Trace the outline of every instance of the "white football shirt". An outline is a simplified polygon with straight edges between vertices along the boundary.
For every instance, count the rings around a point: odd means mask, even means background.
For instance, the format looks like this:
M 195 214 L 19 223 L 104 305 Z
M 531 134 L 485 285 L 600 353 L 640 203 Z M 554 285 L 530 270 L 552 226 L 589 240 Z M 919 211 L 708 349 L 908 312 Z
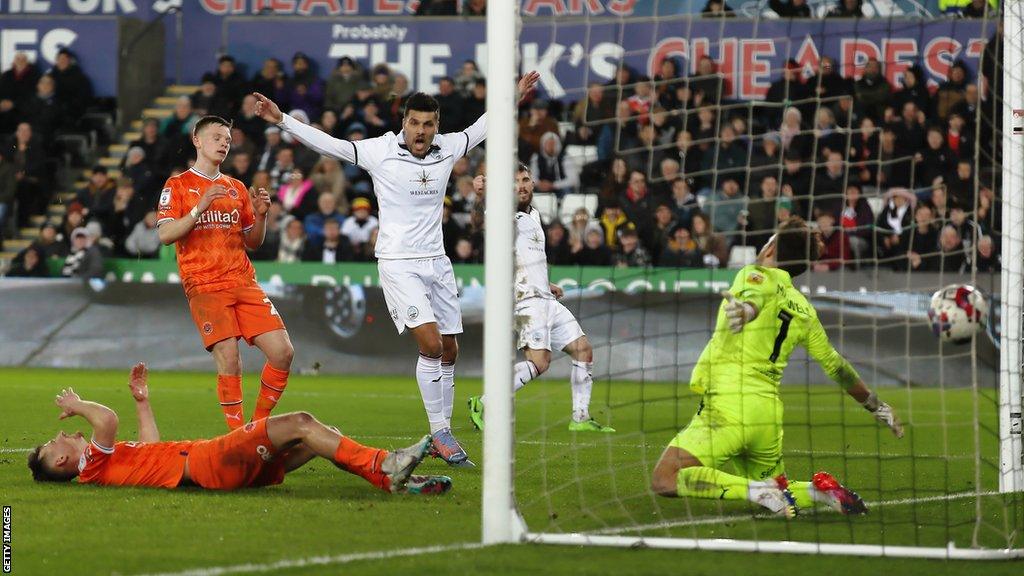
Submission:
M 555 298 L 550 289 L 545 244 L 545 234 L 540 219 L 539 212 L 531 207 L 531 213 L 517 212 L 515 216 L 516 221 L 515 236 L 515 273 L 514 282 L 515 298 L 517 302 L 532 297 L 551 299 Z
M 445 189 L 455 162 L 483 141 L 486 135 L 486 114 L 482 115 L 473 125 L 461 132 L 436 135 L 426 158 L 418 159 L 405 147 L 404 134 L 391 132 L 379 137 L 357 141 L 337 139 L 311 126 L 304 124 L 286 114 L 279 126 L 305 145 L 318 153 L 355 164 L 368 172 L 371 177 L 379 208 L 379 229 L 375 252 L 377 259 L 415 259 L 441 256 L 445 255 L 442 231 L 442 218 Z

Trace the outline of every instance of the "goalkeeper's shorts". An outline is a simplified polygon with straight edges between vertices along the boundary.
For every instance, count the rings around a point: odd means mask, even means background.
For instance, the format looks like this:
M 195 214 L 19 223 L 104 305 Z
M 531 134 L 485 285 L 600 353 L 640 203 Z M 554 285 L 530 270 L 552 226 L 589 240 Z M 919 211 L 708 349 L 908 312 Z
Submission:
M 731 462 L 739 476 L 758 480 L 772 478 L 785 473 L 782 457 L 783 423 L 783 410 L 781 401 L 776 398 L 752 397 L 739 398 L 716 396 L 704 396 L 694 418 L 668 445 L 686 451 L 698 459 L 704 466 L 722 470 L 727 462 Z

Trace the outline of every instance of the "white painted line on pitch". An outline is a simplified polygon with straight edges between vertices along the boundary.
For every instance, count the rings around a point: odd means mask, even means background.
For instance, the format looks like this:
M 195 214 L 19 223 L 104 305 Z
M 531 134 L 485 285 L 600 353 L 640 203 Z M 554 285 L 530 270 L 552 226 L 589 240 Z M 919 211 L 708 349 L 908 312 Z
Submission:
M 30 452 L 34 450 L 34 448 L 0 448 L 0 453 L 26 453 Z
M 685 520 L 670 521 L 627 527 L 609 528 L 593 531 L 592 534 L 612 535 L 635 532 L 644 532 L 652 530 L 705 525 L 753 519 L 772 519 L 774 515 L 764 514 L 734 514 L 736 515 L 693 518 Z M 986 491 L 984 492 L 964 492 L 952 494 L 890 500 L 877 502 L 868 502 L 869 510 L 875 508 L 956 500 L 974 497 L 985 497 L 999 495 L 999 491 Z M 814 513 L 836 513 L 830 508 L 816 509 Z
M 366 560 L 381 560 L 453 551 L 471 550 L 484 547 L 482 543 L 471 542 L 449 545 L 444 545 L 346 554 L 330 556 L 316 556 L 294 559 L 286 559 L 268 563 L 258 564 L 251 563 L 225 566 L 190 569 L 185 571 L 150 574 L 144 576 L 218 576 L 237 573 L 264 572 L 275 572 L 283 570 L 320 566 L 337 565 Z

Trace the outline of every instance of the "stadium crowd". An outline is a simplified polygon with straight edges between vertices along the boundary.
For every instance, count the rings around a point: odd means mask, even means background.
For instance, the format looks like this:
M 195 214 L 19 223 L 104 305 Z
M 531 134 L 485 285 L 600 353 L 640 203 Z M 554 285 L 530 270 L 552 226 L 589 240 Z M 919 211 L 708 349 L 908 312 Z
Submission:
M 612 81 L 588 85 L 571 104 L 534 98 L 519 109 L 519 158 L 533 171 L 539 197 L 550 197 L 545 217 L 549 260 L 552 265 L 724 267 L 738 254 L 750 254 L 766 242 L 778 222 L 796 214 L 814 222 L 826 247 L 817 271 L 877 265 L 902 270 L 998 270 L 1000 207 L 995 193 L 998 165 L 992 88 L 1001 37 L 998 31 L 985 48 L 977 76 L 960 61 L 952 65 L 947 82 L 929 86 L 920 67 L 911 67 L 898 87 L 887 82 L 882 63 L 870 59 L 855 79 L 840 76 L 834 59 L 824 56 L 817 70 L 802 69 L 790 59 L 761 101 L 730 100 L 729 80 L 706 55 L 689 75 L 675 59 L 664 60 L 653 78 L 621 65 Z M 180 96 L 169 118 L 144 120 L 140 138 L 130 144 L 117 180 L 97 165 L 60 222 L 45 222 L 38 240 L 18 257 L 10 275 L 44 274 L 48 258 L 66 258 L 66 275 L 94 275 L 103 257 L 156 258 L 161 250 L 155 227 L 155 207 L 164 179 L 187 169 L 194 158 L 190 129 L 202 114 L 217 114 L 233 121 L 231 153 L 221 169 L 249 186 L 271 190 L 273 199 L 264 246 L 250 255 L 254 260 L 335 262 L 372 260 L 377 224 L 372 182 L 362 169 L 317 155 L 255 116 L 254 90 L 270 96 L 295 118 L 341 138 L 357 140 L 400 130 L 404 103 L 411 93 L 408 78 L 380 63 L 363 69 L 353 58 L 341 57 L 334 68 L 321 74 L 308 56 L 299 52 L 286 63 L 271 57 L 252 75 L 243 74 L 233 57 L 222 55 L 192 96 Z M 16 200 L 18 227 L 45 211 L 52 195 L 44 158 L 53 151 L 52 138 L 80 113 L 90 82 L 64 50 L 55 68 L 42 75 L 20 54 L 0 79 L 0 133 L 11 133 L 0 151 L 0 231 Z M 446 250 L 453 263 L 481 263 L 484 243 L 483 195 L 474 191 L 473 176 L 486 172 L 483 149 L 457 161 L 447 188 L 443 221 Z M 439 79 L 441 132 L 460 131 L 485 111 L 487 82 L 474 62 L 467 60 L 455 76 Z M 802 0 L 772 0 L 774 9 L 802 6 Z

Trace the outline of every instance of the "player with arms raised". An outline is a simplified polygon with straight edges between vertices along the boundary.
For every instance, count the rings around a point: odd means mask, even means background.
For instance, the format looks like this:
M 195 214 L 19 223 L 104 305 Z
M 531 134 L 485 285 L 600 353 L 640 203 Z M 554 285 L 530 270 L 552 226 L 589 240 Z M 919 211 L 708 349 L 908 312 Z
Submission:
M 515 314 L 518 330 L 518 348 L 524 352 L 525 360 L 514 365 L 513 388 L 516 392 L 533 379 L 546 372 L 550 364 L 552 350 L 564 350 L 572 359 L 570 378 L 573 410 L 568 430 L 578 432 L 615 432 L 613 428 L 598 423 L 589 415 L 589 405 L 593 383 L 592 374 L 593 351 L 588 339 L 572 313 L 557 300 L 563 295 L 562 289 L 549 281 L 545 245 L 545 234 L 538 211 L 532 207 L 534 184 L 529 168 L 520 163 L 516 175 L 517 207 L 515 237 Z M 470 420 L 479 429 L 483 428 L 484 396 L 474 396 L 469 399 Z M 485 178 L 479 175 L 473 182 L 478 194 L 484 194 Z
M 787 518 L 796 515 L 798 508 L 823 503 L 845 514 L 866 513 L 866 506 L 858 495 L 844 487 L 826 471 L 814 474 L 811 482 L 788 482 L 782 458 L 783 408 L 778 387 L 792 351 L 801 344 L 832 379 L 898 437 L 903 437 L 903 427 L 893 410 L 865 385 L 853 367 L 832 347 L 812 305 L 801 292 L 793 287 L 791 278 L 805 272 L 808 262 L 817 259 L 820 243 L 801 218 L 794 217 L 785 222 L 758 255 L 756 264 L 740 269 L 720 308 L 714 333 L 694 368 L 690 385 L 703 399 L 692 422 L 671 441 L 654 469 L 651 489 L 659 495 L 731 500 L 749 500 Z M 723 472 L 725 463 L 732 462 L 737 474 Z
M 473 466 L 468 456 L 451 431 L 451 417 L 454 399 L 454 365 L 458 355 L 457 335 L 462 332 L 462 322 L 454 273 L 449 259 L 445 256 L 442 232 L 442 217 L 445 189 L 455 162 L 486 138 L 486 114 L 461 133 L 437 134 L 439 122 L 439 103 L 430 95 L 415 93 L 407 100 L 401 132 L 355 142 L 334 138 L 283 113 L 274 102 L 257 93 L 257 114 L 267 121 L 275 124 L 318 153 L 357 165 L 370 174 L 379 207 L 379 231 L 375 249 L 380 281 L 387 307 L 399 333 L 410 330 L 419 348 L 416 376 L 432 435 L 434 453 L 453 466 Z M 525 97 L 539 80 L 539 74 L 533 71 L 520 78 L 518 92 Z
M 162 441 L 148 396 L 147 369 L 141 362 L 132 368 L 129 378 L 129 388 L 135 401 L 138 424 L 137 441 L 117 441 L 118 417 L 113 410 L 100 404 L 83 400 L 71 389 L 64 390 L 55 398 L 62 419 L 77 416 L 84 418 L 93 429 L 89 441 L 80 433 L 69 435 L 61 431 L 51 440 L 37 447 L 29 454 L 28 465 L 36 481 L 65 482 L 77 478 L 79 483 L 113 486 L 140 486 L 172 489 L 187 486 L 218 490 L 263 487 L 282 483 L 286 474 L 301 467 L 316 457 L 324 458 L 344 470 L 363 478 L 378 488 L 391 493 L 430 494 L 445 493 L 452 485 L 447 476 L 413 476 L 412 472 L 429 451 L 429 437 L 425 436 L 417 443 L 407 448 L 391 451 L 364 446 L 319 421 L 308 413 L 299 412 L 260 419 L 211 440 Z
M 293 355 L 293 348 L 281 317 L 256 281 L 255 272 L 245 249 L 256 249 L 263 244 L 270 198 L 265 189 L 247 191 L 242 182 L 220 173 L 220 166 L 231 149 L 230 122 L 216 116 L 205 116 L 195 124 L 192 139 L 198 155 L 193 168 L 168 179 L 160 196 L 158 208 L 158 232 L 162 244 L 176 243 L 179 272 L 192 315 L 205 347 L 214 357 L 218 372 L 217 393 L 229 429 L 239 428 L 244 422 L 241 383 L 241 362 L 237 340 L 241 337 L 264 352 L 267 360 L 262 372 L 259 396 L 252 420 L 259 420 L 270 415 L 286 386 Z

